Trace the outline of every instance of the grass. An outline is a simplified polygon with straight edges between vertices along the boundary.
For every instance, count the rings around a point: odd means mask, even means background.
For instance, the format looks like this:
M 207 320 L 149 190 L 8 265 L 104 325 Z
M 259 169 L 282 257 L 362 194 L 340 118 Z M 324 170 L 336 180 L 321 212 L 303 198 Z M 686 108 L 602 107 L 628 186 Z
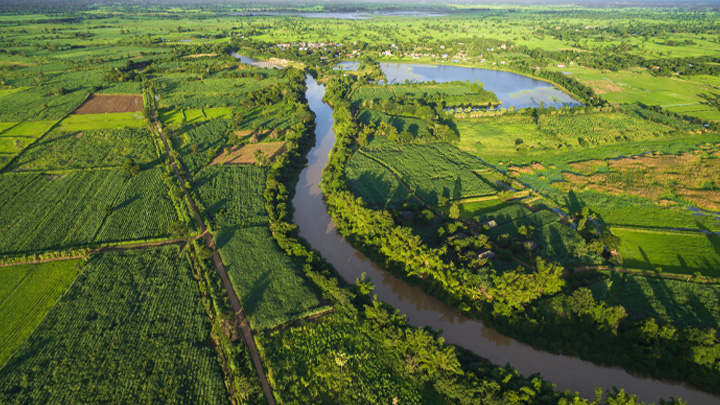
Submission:
M 124 128 L 122 129 L 90 129 L 80 132 L 65 132 L 53 131 L 31 145 L 22 152 L 8 169 L 13 170 L 63 170 L 121 166 L 128 157 L 141 164 L 146 164 L 158 159 L 148 130 Z
M 473 157 L 448 144 L 434 144 L 432 145 L 415 145 L 399 147 L 385 147 L 374 149 L 363 150 L 362 153 L 380 163 L 402 179 L 415 194 L 426 203 L 432 204 L 474 197 L 494 195 L 497 191 L 495 187 L 479 173 L 488 169 Z
M 147 128 L 147 123 L 140 112 L 127 112 L 125 113 L 82 114 L 73 114 L 69 115 L 59 123 L 57 130 L 67 132 L 106 129 L 129 128 Z
M 352 94 L 353 105 L 359 106 L 363 101 L 370 100 L 377 102 L 393 98 L 402 99 L 421 99 L 427 102 L 435 102 L 439 105 L 449 106 L 462 105 L 485 105 L 489 103 L 498 104 L 498 100 L 494 93 L 478 88 L 474 84 L 465 82 L 453 82 L 455 83 L 396 85 L 388 86 L 365 86 L 357 88 Z
M 249 165 L 227 165 L 225 166 L 212 166 L 203 170 L 194 178 L 193 185 L 197 198 L 209 223 L 211 229 L 216 230 L 267 224 L 268 220 L 263 195 L 267 173 L 267 169 Z
M 168 402 L 221 403 L 228 400 L 221 372 L 210 336 L 211 322 L 201 303 L 201 295 L 187 256 L 181 254 L 178 246 L 97 254 L 92 256 L 75 282 L 0 371 L 0 402 L 84 403 L 101 402 L 110 398 L 123 398 L 132 403 Z
M 263 330 L 273 328 L 316 312 L 320 304 L 317 297 L 300 275 L 296 266 L 284 252 L 280 250 L 266 227 L 253 227 L 221 232 L 217 238 L 221 256 L 227 267 L 230 279 L 254 330 Z
M 78 275 L 81 267 L 81 260 L 77 259 L 35 264 L 27 264 L 0 268 L 0 366 L 4 363 L 35 328 L 72 283 Z
M 0 136 L 5 137 L 27 137 L 38 138 L 47 132 L 57 121 L 27 121 L 25 122 L 20 122 L 1 133 Z
M 688 231 L 652 230 L 612 227 L 613 233 L 621 238 L 622 242 L 619 250 L 625 267 L 655 271 L 659 267 L 662 271 L 670 273 L 691 274 L 698 272 L 707 276 L 720 276 L 720 236 Z

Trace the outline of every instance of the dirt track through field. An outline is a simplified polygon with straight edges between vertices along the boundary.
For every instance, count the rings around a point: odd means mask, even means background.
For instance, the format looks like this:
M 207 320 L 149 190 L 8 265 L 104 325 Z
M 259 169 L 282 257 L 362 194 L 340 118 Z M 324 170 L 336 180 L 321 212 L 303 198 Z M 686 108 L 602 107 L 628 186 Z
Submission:
M 200 215 L 198 210 L 185 185 L 185 181 L 178 168 L 178 164 L 170 153 L 169 144 L 162 131 L 162 129 L 158 121 L 154 104 L 152 100 L 150 105 L 156 129 L 162 140 L 170 163 L 174 170 L 178 181 L 188 201 L 196 221 L 201 228 L 202 234 L 207 244 L 213 251 L 212 259 L 229 299 L 239 325 L 241 332 L 250 352 L 255 367 L 262 386 L 265 397 L 269 405 L 275 405 L 274 398 L 264 371 L 258 350 L 252 335 L 252 331 L 239 299 L 229 279 L 226 269 L 211 235 L 208 231 Z M 182 167 L 189 179 L 190 177 L 185 167 Z

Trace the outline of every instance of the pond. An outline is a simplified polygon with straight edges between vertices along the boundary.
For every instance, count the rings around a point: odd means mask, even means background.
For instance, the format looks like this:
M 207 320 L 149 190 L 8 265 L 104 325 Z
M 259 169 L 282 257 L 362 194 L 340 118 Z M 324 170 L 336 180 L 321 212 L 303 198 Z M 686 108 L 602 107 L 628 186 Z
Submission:
M 360 65 L 360 62 L 356 61 L 345 61 L 337 64 L 333 69 L 334 70 L 351 71 L 357 71 Z
M 560 108 L 566 105 L 571 106 L 577 106 L 582 104 L 571 96 L 549 83 L 518 74 L 504 71 L 456 66 L 444 65 L 381 62 L 379 65 L 389 84 L 402 83 L 408 80 L 412 82 L 425 82 L 434 81 L 440 83 L 451 81 L 466 81 L 483 83 L 485 89 L 494 92 L 502 103 L 501 107 L 508 108 L 513 105 L 516 109 L 522 108 L 538 107 L 542 104 L 547 107 L 552 106 Z

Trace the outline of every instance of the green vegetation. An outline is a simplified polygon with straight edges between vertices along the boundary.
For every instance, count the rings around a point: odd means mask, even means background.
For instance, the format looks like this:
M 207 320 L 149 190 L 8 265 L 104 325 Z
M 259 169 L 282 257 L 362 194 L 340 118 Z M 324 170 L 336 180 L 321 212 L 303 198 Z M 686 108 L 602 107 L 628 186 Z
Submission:
M 482 106 L 499 104 L 497 97 L 494 93 L 484 90 L 481 85 L 465 82 L 448 82 L 430 85 L 403 84 L 362 87 L 353 92 L 352 99 L 355 106 L 372 103 L 377 103 L 384 108 L 382 100 L 400 99 L 405 100 L 421 100 L 426 103 L 433 103 L 444 107 L 457 106 Z
M 264 227 L 250 227 L 220 233 L 217 238 L 221 256 L 228 269 L 229 276 L 252 326 L 256 330 L 271 329 L 328 309 L 320 307 L 318 299 L 300 275 L 296 266 L 277 246 L 269 230 Z
M 0 345 L 0 367 L 12 355 L 17 348 L 30 334 L 78 276 L 81 265 L 81 260 L 66 260 L 54 262 L 35 264 L 29 264 L 0 268 L 0 315 L 1 323 L 0 333 L 2 345 Z
M 389 171 L 379 163 L 363 154 L 357 153 L 350 158 L 347 165 L 346 172 L 348 185 L 355 195 L 362 198 L 370 207 L 384 209 L 389 209 L 401 207 L 405 203 L 414 201 L 411 194 L 399 180 Z
M 172 246 L 155 249 L 96 254 L 90 258 L 77 280 L 0 371 L 0 397 L 3 402 L 39 401 L 44 402 L 95 402 L 110 398 L 126 398 L 132 402 L 181 401 L 222 403 L 228 397 L 223 386 L 223 378 L 210 337 L 210 322 L 200 302 L 201 294 L 193 277 L 187 255 L 180 255 L 180 247 Z
M 125 113 L 81 114 L 70 114 L 66 118 L 59 122 L 56 130 L 65 132 L 82 131 L 105 129 L 126 128 L 146 128 L 147 126 L 141 113 L 129 112 Z
M 449 201 L 496 194 L 498 189 L 480 174 L 488 169 L 481 162 L 449 145 L 441 144 L 417 145 L 399 147 L 383 147 L 375 149 L 362 150 L 360 153 L 382 165 L 392 173 L 398 176 L 420 199 L 429 204 L 437 204 L 444 205 Z
M 64 132 L 54 131 L 33 143 L 22 152 L 6 170 L 24 171 L 31 170 L 40 170 L 44 171 L 114 167 L 120 166 L 128 157 L 142 163 L 149 163 L 157 157 L 149 132 L 145 129 L 125 129 L 87 129 L 81 132 Z
M 210 228 L 214 230 L 228 229 L 240 227 L 263 225 L 268 223 L 267 214 L 262 194 L 265 187 L 267 169 L 255 166 L 245 165 L 231 165 L 226 166 L 212 166 L 203 170 L 195 177 L 193 184 L 197 197 L 197 201 L 204 209 L 204 213 L 208 220 Z
M 630 268 L 654 271 L 658 269 L 673 273 L 692 274 L 698 271 L 705 275 L 716 277 L 720 276 L 720 236 L 688 231 L 654 230 L 613 227 L 613 233 L 622 239 L 620 253 L 623 259 L 623 265 Z
M 142 171 L 139 175 L 128 179 L 121 171 L 99 171 L 73 172 L 63 175 L 51 175 L 7 174 L 0 176 L 1 189 L 6 191 L 7 199 L 3 201 L 0 223 L 7 236 L 0 241 L 0 253 L 28 252 L 115 241 L 151 239 L 168 235 L 171 224 L 178 219 L 161 178 L 161 169 L 155 168 Z

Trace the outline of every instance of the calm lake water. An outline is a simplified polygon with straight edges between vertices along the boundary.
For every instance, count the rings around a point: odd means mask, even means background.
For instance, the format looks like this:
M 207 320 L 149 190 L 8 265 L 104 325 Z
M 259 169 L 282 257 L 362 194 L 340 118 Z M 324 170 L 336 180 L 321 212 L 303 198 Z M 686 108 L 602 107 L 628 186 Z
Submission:
M 543 102 L 546 107 L 553 106 L 560 108 L 566 105 L 571 106 L 582 105 L 577 100 L 549 83 L 514 73 L 494 70 L 447 65 L 415 64 L 409 63 L 389 63 L 383 62 L 379 64 L 389 84 L 402 83 L 406 80 L 413 82 L 423 82 L 434 81 L 439 83 L 451 81 L 466 81 L 473 82 L 477 81 L 484 84 L 484 88 L 495 93 L 502 103 L 501 107 L 507 108 L 511 106 L 516 108 L 539 107 Z
M 357 71 L 360 65 L 360 62 L 354 61 L 345 61 L 337 64 L 333 69 L 334 70 L 351 71 Z
M 308 89 L 306 95 L 311 109 L 316 115 L 316 146 L 308 153 L 308 164 L 301 174 L 292 203 L 294 208 L 294 220 L 298 226 L 300 235 L 331 264 L 347 282 L 353 283 L 364 271 L 375 285 L 374 294 L 406 315 L 410 324 L 417 327 L 429 326 L 436 330 L 441 330 L 446 342 L 464 347 L 498 365 L 510 364 L 526 377 L 539 372 L 547 380 L 557 385 L 557 389 L 578 392 L 588 399 L 593 398 L 595 386 L 607 389 L 615 386 L 637 395 L 644 401 L 656 401 L 660 398 L 679 397 L 691 404 L 720 404 L 720 398 L 699 391 L 684 385 L 629 375 L 624 369 L 599 366 L 576 358 L 548 353 L 519 342 L 483 325 L 481 321 L 463 316 L 456 308 L 449 307 L 438 300 L 379 267 L 354 248 L 337 232 L 323 200 L 319 186 L 322 171 L 328 161 L 329 154 L 335 142 L 333 127 L 332 109 L 322 101 L 325 89 L 309 76 L 307 80 Z
M 382 17 L 437 17 L 446 16 L 446 13 L 415 11 L 379 11 L 377 12 L 316 12 L 318 13 L 307 12 L 303 13 L 299 12 L 276 12 L 254 13 L 236 13 L 230 14 L 236 16 L 294 16 L 308 18 L 323 18 L 332 19 L 361 20 Z

